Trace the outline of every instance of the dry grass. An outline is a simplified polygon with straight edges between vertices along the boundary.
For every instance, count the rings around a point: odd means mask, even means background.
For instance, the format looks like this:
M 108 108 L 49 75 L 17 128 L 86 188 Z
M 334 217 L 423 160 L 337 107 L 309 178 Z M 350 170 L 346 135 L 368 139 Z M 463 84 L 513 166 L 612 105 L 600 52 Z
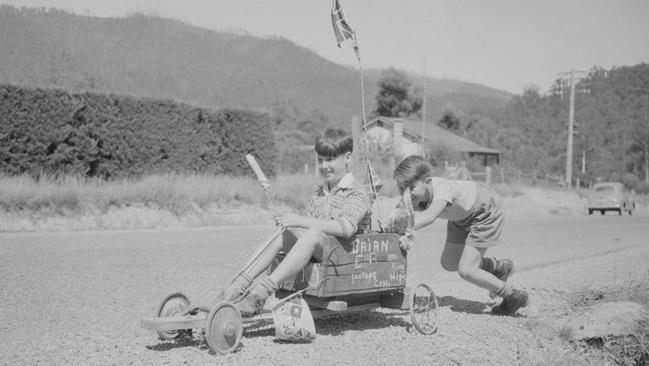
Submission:
M 635 335 L 599 338 L 581 342 L 569 343 L 571 334 L 559 332 L 559 337 L 565 344 L 569 344 L 573 351 L 565 354 L 565 361 L 574 359 L 576 354 L 594 364 L 607 364 L 644 366 L 649 365 L 649 314 L 640 322 Z M 573 312 L 578 313 L 586 310 L 595 303 L 600 301 L 613 302 L 623 302 L 630 301 L 642 304 L 649 310 L 649 270 L 636 279 L 627 282 L 613 288 L 595 290 L 591 289 L 585 290 L 568 297 Z
M 139 179 L 127 179 L 111 181 L 73 177 L 54 178 L 44 177 L 36 180 L 27 176 L 0 177 L 0 207 L 6 211 L 63 212 L 83 213 L 88 210 L 106 211 L 109 207 L 124 207 L 135 204 L 169 210 L 173 213 L 182 213 L 188 208 L 193 206 L 204 207 L 208 205 L 217 205 L 221 207 L 236 207 L 242 204 L 269 203 L 258 182 L 251 177 L 162 174 L 149 176 Z M 275 203 L 292 207 L 299 211 L 303 210 L 315 182 L 313 177 L 300 175 L 278 176 L 271 184 L 271 197 Z
M 37 180 L 25 175 L 21 176 L 0 176 L 0 209 L 7 211 L 21 211 L 65 213 L 82 213 L 89 210 L 104 212 L 111 207 L 124 207 L 137 204 L 168 210 L 175 214 L 182 213 L 189 207 L 195 206 L 202 207 L 215 204 L 221 207 L 236 207 L 242 204 L 259 204 L 267 208 L 269 202 L 257 181 L 250 177 L 214 176 L 204 175 L 157 174 L 137 179 L 126 179 L 111 181 L 73 177 L 42 177 Z M 312 175 L 280 175 L 271 181 L 270 195 L 275 204 L 291 207 L 300 212 L 304 212 L 306 203 L 318 180 Z M 380 195 L 390 197 L 398 195 L 398 190 L 393 180 L 384 180 Z M 495 189 L 504 196 L 516 196 L 521 194 L 515 187 L 496 185 Z
M 561 305 L 546 309 L 549 313 L 545 317 L 528 319 L 523 326 L 534 336 L 539 347 L 531 348 L 524 364 L 551 366 L 576 365 L 574 366 L 611 365 L 649 366 L 649 314 L 640 323 L 634 335 L 598 338 L 585 341 L 573 341 L 572 328 L 564 326 L 557 330 L 554 322 L 555 316 L 585 313 L 598 302 L 621 302 L 632 301 L 642 304 L 649 310 L 649 270 L 632 280 L 611 288 L 595 289 L 585 289 L 580 291 L 561 294 Z

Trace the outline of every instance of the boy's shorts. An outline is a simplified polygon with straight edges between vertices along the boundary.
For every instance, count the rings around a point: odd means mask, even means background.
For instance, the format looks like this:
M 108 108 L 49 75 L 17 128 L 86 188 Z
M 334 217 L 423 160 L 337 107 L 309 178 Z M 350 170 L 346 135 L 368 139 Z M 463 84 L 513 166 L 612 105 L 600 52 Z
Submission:
M 446 242 L 451 244 L 466 245 L 479 248 L 485 248 L 497 245 L 500 239 L 504 218 L 503 202 L 499 195 L 490 187 L 483 183 L 478 183 L 478 192 L 476 202 L 473 206 L 470 214 L 466 219 L 455 221 L 448 221 L 447 226 L 447 235 Z

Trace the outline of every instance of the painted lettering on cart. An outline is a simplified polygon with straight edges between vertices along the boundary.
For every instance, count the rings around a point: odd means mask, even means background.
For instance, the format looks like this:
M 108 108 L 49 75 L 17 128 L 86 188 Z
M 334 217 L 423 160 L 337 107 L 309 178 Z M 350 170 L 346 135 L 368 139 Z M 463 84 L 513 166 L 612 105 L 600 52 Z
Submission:
M 365 241 L 358 238 L 352 242 L 353 247 L 352 249 L 352 253 L 357 254 L 369 253 L 372 252 L 376 253 L 383 252 L 388 252 L 389 244 L 388 240 L 369 240 Z
M 384 239 L 375 237 L 364 237 L 362 236 L 355 239 L 352 243 L 351 253 L 354 259 L 354 268 L 351 276 L 351 280 L 355 288 L 383 288 L 404 285 L 406 277 L 406 266 L 402 255 L 399 251 L 397 240 Z
M 356 273 L 351 276 L 352 281 L 376 281 L 376 272 L 363 272 L 359 273 Z
M 404 273 L 393 273 L 389 275 L 389 280 L 392 281 L 399 281 L 397 282 L 402 283 L 404 282 L 406 278 L 406 274 Z
M 355 256 L 355 260 L 354 267 L 356 269 L 361 268 L 365 262 L 369 265 L 373 265 L 372 264 L 377 262 L 377 254 L 376 252 L 372 252 L 370 253 L 358 254 Z
M 406 276 L 406 272 L 405 274 L 406 269 L 404 263 L 391 263 L 392 273 L 389 274 L 389 280 L 392 281 L 397 281 L 401 284 L 405 282 Z

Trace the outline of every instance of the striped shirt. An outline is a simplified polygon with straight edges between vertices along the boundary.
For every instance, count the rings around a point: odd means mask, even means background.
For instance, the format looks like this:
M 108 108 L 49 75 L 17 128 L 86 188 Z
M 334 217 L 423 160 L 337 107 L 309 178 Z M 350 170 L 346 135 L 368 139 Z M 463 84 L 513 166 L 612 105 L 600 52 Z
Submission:
M 330 219 L 337 220 L 340 224 L 343 230 L 345 238 L 349 238 L 358 233 L 370 232 L 371 214 L 371 206 L 369 196 L 363 186 L 357 182 L 352 173 L 347 173 L 336 186 L 329 191 L 326 184 L 318 185 L 309 203 L 308 210 L 309 216 L 320 219 Z

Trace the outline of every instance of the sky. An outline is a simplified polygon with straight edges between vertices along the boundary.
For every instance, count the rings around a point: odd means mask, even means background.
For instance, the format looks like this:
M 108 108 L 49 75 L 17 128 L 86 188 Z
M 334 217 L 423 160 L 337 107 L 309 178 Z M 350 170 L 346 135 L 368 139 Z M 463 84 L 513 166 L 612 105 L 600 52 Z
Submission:
M 436 78 L 447 78 L 477 83 L 518 94 L 533 84 L 546 92 L 556 79 L 572 69 L 587 71 L 594 67 L 610 68 L 649 62 L 649 0 L 340 0 L 347 22 L 356 31 L 363 69 L 392 67 Z M 358 68 L 359 64 L 348 40 L 338 49 L 332 29 L 330 14 L 333 0 L 15 0 L 0 0 L 0 4 L 31 7 L 54 7 L 68 10 L 77 14 L 104 17 L 121 17 L 141 13 L 176 19 L 202 28 L 261 36 L 281 36 L 334 62 Z

